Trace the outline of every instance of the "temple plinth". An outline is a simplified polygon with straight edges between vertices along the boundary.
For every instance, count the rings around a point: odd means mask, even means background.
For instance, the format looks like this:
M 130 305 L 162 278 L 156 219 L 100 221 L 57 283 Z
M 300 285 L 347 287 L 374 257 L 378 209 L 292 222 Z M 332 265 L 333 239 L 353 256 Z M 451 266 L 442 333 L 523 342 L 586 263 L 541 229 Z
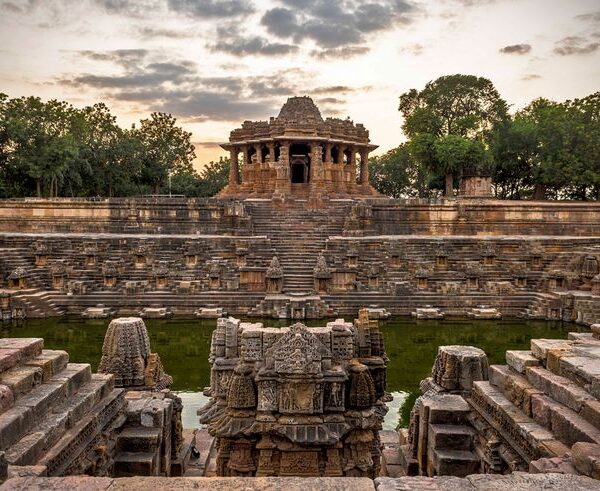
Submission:
M 220 146 L 230 152 L 231 165 L 228 185 L 221 191 L 220 196 L 253 197 L 269 198 L 347 196 L 365 197 L 379 195 L 369 183 L 368 154 L 378 147 L 370 143 L 368 130 L 361 124 L 354 124 L 350 119 L 324 118 L 310 97 L 291 97 L 283 106 L 277 117 L 271 117 L 269 121 L 245 121 L 241 127 L 231 132 L 229 141 Z

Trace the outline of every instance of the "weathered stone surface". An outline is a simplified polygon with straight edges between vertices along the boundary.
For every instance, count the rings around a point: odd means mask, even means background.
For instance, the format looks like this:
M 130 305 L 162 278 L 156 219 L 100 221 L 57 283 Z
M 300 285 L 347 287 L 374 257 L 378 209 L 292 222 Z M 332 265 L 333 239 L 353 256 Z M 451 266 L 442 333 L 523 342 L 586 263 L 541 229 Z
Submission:
M 568 340 L 546 339 L 531 339 L 531 351 L 534 356 L 543 363 L 545 364 L 547 359 L 548 351 L 551 350 L 566 351 L 570 351 L 573 346 L 573 342 Z
M 472 491 L 475 489 L 468 480 L 456 477 L 450 477 L 443 476 L 434 478 L 424 477 L 400 477 L 398 478 L 382 477 L 375 479 L 375 487 L 377 491 L 468 491 Z
M 522 374 L 525 372 L 525 368 L 531 366 L 537 366 L 540 364 L 540 360 L 534 356 L 530 351 L 518 351 L 510 350 L 506 352 L 506 363 L 516 371 Z
M 574 444 L 571 450 L 572 454 L 572 462 L 577 471 L 584 475 L 591 477 L 595 479 L 600 479 L 600 445 L 596 443 L 579 442 Z
M 600 488 L 600 482 L 591 479 L 584 476 L 578 476 L 567 474 L 530 474 L 522 472 L 515 472 L 506 476 L 500 475 L 472 475 L 467 478 L 476 490 L 487 491 L 512 491 L 519 490 L 530 491 L 542 489 L 559 489 L 573 491 L 595 490 Z
M 171 490 L 190 489 L 208 490 L 221 489 L 226 489 L 234 491 L 278 491 L 283 489 L 293 491 L 304 491 L 308 488 L 326 491 L 374 491 L 373 481 L 366 478 L 295 478 L 291 477 L 245 478 L 175 478 L 153 477 L 107 478 L 75 476 L 58 478 L 24 477 L 11 479 L 0 486 L 0 490 L 5 491 L 19 489 L 41 489 L 57 491 L 69 491 L 75 489 L 84 489 L 92 491 L 139 491 L 151 489 Z
M 444 389 L 449 391 L 454 390 L 470 391 L 474 381 L 484 380 L 488 380 L 488 364 L 487 357 L 484 351 L 478 348 L 466 346 L 439 346 L 432 374 L 434 381 Z
M 309 328 L 299 323 L 286 328 L 265 328 L 260 324 L 242 323 L 232 318 L 219 320 L 211 343 L 211 402 L 198 413 L 217 441 L 216 474 L 224 476 L 259 476 L 272 475 L 289 476 L 377 476 L 380 468 L 380 451 L 379 432 L 385 411 L 385 355 L 382 336 L 376 321 L 371 321 L 365 308 L 352 325 L 340 319 L 325 326 Z
M 558 402 L 563 404 L 576 412 L 580 411 L 584 402 L 590 400 L 596 400 L 593 396 L 576 384 L 565 378 L 557 375 L 541 367 L 529 367 L 526 372 L 527 379 L 537 388 L 541 390 Z
M 101 373 L 111 373 L 115 375 L 115 386 L 120 387 L 142 387 L 159 390 L 166 388 L 172 383 L 172 378 L 164 372 L 158 353 L 150 353 L 150 343 L 146 327 L 141 318 L 119 318 L 111 321 L 106 333 L 102 350 L 102 356 L 98 370 Z

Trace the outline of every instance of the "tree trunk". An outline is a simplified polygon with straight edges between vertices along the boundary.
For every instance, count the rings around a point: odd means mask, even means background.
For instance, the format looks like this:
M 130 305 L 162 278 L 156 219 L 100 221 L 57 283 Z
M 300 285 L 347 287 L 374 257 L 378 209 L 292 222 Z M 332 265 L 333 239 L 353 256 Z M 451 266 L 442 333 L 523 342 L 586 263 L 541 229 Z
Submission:
M 37 197 L 40 198 L 41 198 L 41 181 L 38 177 L 38 179 L 36 179 L 36 189 Z
M 444 193 L 446 197 L 452 197 L 453 195 L 453 189 L 454 185 L 453 180 L 453 174 L 449 173 L 450 174 L 446 174 L 445 179 L 445 193 Z
M 533 200 L 545 200 L 546 198 L 546 194 L 547 186 L 544 184 L 536 184 L 534 189 Z

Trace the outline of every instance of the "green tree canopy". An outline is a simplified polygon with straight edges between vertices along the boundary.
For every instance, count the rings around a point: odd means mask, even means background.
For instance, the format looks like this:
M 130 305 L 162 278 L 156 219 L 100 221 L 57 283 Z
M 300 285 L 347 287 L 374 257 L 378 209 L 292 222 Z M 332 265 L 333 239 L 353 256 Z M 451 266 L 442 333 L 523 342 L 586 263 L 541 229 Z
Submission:
M 466 169 L 485 171 L 489 166 L 490 159 L 487 154 L 489 141 L 496 127 L 508 119 L 508 107 L 491 82 L 487 79 L 470 75 L 448 75 L 428 83 L 422 91 L 412 89 L 400 97 L 399 109 L 404 117 L 403 130 L 409 138 L 413 155 L 433 173 L 445 175 L 445 195 L 451 195 L 454 185 L 454 177 Z M 478 162 L 472 161 L 477 157 L 482 159 Z

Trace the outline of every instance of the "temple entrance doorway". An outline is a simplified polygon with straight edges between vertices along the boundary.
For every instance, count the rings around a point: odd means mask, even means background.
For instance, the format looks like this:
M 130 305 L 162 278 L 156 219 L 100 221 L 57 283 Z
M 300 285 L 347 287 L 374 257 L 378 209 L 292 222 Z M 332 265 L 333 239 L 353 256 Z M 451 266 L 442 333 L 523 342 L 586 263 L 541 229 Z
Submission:
M 290 148 L 290 175 L 292 184 L 306 184 L 309 182 L 310 170 L 310 147 L 305 144 L 293 144 Z

